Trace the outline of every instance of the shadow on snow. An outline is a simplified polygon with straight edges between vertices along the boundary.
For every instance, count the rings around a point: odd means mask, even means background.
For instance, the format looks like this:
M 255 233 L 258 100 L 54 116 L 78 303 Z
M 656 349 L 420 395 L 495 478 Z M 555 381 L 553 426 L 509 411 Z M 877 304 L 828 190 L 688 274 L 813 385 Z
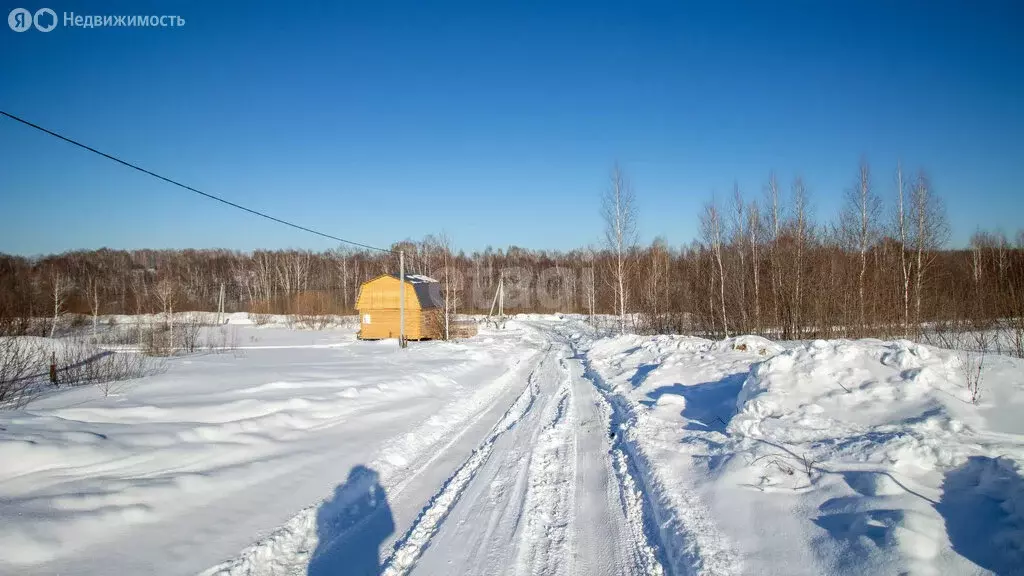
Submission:
M 384 489 L 380 484 L 378 474 L 372 469 L 359 465 L 351 470 L 346 482 L 336 487 L 333 497 L 321 505 L 317 512 L 318 545 L 311 558 L 307 572 L 308 576 L 333 576 L 342 574 L 355 576 L 374 575 L 381 573 L 380 547 L 395 530 L 393 517 Z
M 660 366 L 660 364 L 641 364 L 630 378 L 630 383 L 634 389 L 635 388 L 643 384 L 649 374 L 654 370 Z
M 973 456 L 963 465 L 946 473 L 943 483 L 943 496 L 935 508 L 944 518 L 948 537 L 954 550 L 979 566 L 1002 575 L 1024 575 L 1024 480 L 1008 459 Z
M 736 400 L 748 372 L 739 372 L 715 381 L 685 386 L 678 383 L 657 388 L 646 395 L 651 399 L 640 402 L 648 406 L 654 406 L 664 395 L 674 395 L 682 397 L 685 403 L 681 415 L 689 421 L 685 427 L 689 430 L 718 431 L 724 434 L 731 419 L 735 414 Z

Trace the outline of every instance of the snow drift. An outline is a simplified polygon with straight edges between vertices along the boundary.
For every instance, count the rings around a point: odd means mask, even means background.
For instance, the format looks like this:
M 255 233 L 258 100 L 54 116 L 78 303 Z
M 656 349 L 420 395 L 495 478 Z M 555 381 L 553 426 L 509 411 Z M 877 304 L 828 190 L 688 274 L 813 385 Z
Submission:
M 983 568 L 1002 574 L 1024 572 L 1024 483 L 1021 479 L 1024 443 L 1019 430 L 996 430 L 1005 419 L 988 416 L 1022 408 L 1020 362 L 1002 358 L 984 375 L 985 394 L 977 407 L 969 401 L 961 354 L 903 341 L 816 341 L 781 353 L 754 366 L 737 397 L 737 412 L 727 431 L 737 438 L 736 451 L 745 454 L 744 466 L 731 469 L 733 480 L 768 492 L 807 492 L 800 504 L 815 503 L 810 519 L 819 530 L 806 530 L 823 567 L 831 572 L 897 572 L 948 574 Z M 978 526 L 968 533 L 963 526 Z

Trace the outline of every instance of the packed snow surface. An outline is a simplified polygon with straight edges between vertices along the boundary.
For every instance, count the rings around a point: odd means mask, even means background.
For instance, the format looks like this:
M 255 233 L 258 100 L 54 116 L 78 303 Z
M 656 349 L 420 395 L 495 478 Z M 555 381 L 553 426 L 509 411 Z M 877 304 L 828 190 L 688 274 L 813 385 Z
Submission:
M 166 372 L 124 384 L 107 397 L 95 386 L 51 393 L 20 410 L 0 412 L 0 574 L 204 574 L 208 575 L 335 574 L 1024 574 L 1024 362 L 996 355 L 985 358 L 980 400 L 973 404 L 964 379 L 979 356 L 902 341 L 820 341 L 782 344 L 746 335 L 715 342 L 686 336 L 601 336 L 578 317 L 529 315 L 463 342 L 415 342 L 402 351 L 392 342 L 359 342 L 349 329 L 310 331 L 251 326 L 235 316 L 237 348 L 169 359 Z

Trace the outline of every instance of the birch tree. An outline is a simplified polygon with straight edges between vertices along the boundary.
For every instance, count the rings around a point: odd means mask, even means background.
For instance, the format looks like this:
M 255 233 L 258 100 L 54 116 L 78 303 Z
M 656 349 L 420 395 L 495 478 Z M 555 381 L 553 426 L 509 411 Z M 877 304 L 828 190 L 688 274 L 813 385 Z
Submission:
M 909 316 L 910 308 L 910 285 L 911 275 L 910 262 L 907 257 L 908 245 L 908 227 L 905 203 L 905 186 L 903 177 L 902 164 L 898 162 L 896 174 L 897 200 L 895 220 L 895 226 L 900 245 L 900 263 L 902 286 L 903 318 L 903 338 L 909 338 L 909 332 L 910 320 Z
M 774 322 L 781 324 L 780 303 L 780 296 L 782 288 L 782 268 L 780 260 L 780 249 L 779 245 L 780 235 L 780 221 L 779 190 L 776 176 L 774 172 L 769 175 L 768 190 L 768 206 L 771 236 L 770 241 L 770 266 L 773 301 Z
M 447 234 L 442 233 L 435 241 L 443 272 L 444 336 L 445 340 L 450 340 L 450 326 L 457 304 L 452 277 L 455 273 L 451 264 L 452 256 L 452 252 L 451 241 Z
M 860 166 L 856 185 L 847 192 L 845 205 L 841 217 L 842 235 L 858 255 L 859 265 L 857 280 L 858 308 L 858 318 L 860 334 L 864 334 L 867 325 L 865 283 L 868 262 L 867 258 L 869 249 L 877 239 L 877 221 L 880 210 L 880 201 L 872 190 L 870 168 L 866 160 L 862 160 Z
M 613 280 L 615 293 L 616 309 L 619 319 L 619 333 L 626 333 L 626 308 L 627 304 L 626 281 L 628 273 L 628 258 L 630 250 L 635 246 L 637 234 L 635 219 L 635 197 L 630 184 L 617 164 L 611 172 L 609 186 L 602 198 L 602 215 L 605 225 L 605 241 L 607 248 L 613 253 Z
M 751 202 L 748 207 L 747 212 L 747 229 L 751 251 L 751 262 L 753 281 L 754 294 L 755 328 L 758 333 L 761 333 L 763 328 L 761 314 L 760 283 L 759 272 L 758 247 L 760 240 L 761 230 L 760 211 L 756 202 Z
M 174 351 L 174 333 L 173 312 L 176 298 L 177 288 L 172 280 L 168 279 L 159 281 L 156 287 L 155 294 L 161 305 L 165 317 L 165 321 L 169 334 L 170 350 Z
M 98 332 L 98 318 L 100 310 L 100 298 L 99 294 L 101 282 L 99 275 L 94 273 L 88 276 L 86 286 L 88 294 L 87 294 L 92 321 L 92 333 L 94 340 L 97 336 Z
M 722 227 L 721 218 L 716 204 L 714 200 L 706 205 L 701 221 L 702 234 L 711 251 L 712 256 L 717 267 L 719 283 L 719 301 L 724 337 L 729 338 L 729 330 L 726 310 L 725 289 L 725 274 L 722 255 Z
M 596 252 L 592 245 L 585 250 L 587 267 L 583 271 L 581 282 L 587 303 L 587 311 L 590 324 L 594 327 L 594 319 L 596 303 L 596 289 L 595 268 Z
M 746 291 L 746 252 L 747 234 L 745 228 L 747 223 L 744 215 L 745 205 L 738 184 L 734 184 L 733 195 L 733 242 L 737 248 L 739 260 L 739 271 L 736 275 L 736 279 L 739 295 L 740 318 L 741 324 L 740 329 L 742 333 L 746 333 L 748 329 L 747 298 Z
M 915 273 L 915 321 L 919 325 L 922 320 L 921 315 L 922 295 L 927 272 L 935 258 L 935 251 L 944 244 L 948 236 L 948 228 L 943 207 L 937 196 L 933 195 L 927 175 L 922 171 L 918 175 L 915 181 L 912 194 L 912 201 L 914 245 L 916 254 Z
M 63 272 L 53 269 L 50 275 L 50 290 L 53 306 L 53 316 L 50 334 L 50 338 L 54 338 L 60 317 L 63 313 L 65 304 L 70 288 L 70 282 L 68 277 Z
M 801 313 L 802 299 L 802 289 L 804 257 L 808 236 L 807 192 L 802 178 L 798 177 L 793 182 L 793 225 L 795 240 L 796 255 L 794 260 L 795 278 L 792 323 L 792 331 L 794 335 L 799 333 L 802 323 Z

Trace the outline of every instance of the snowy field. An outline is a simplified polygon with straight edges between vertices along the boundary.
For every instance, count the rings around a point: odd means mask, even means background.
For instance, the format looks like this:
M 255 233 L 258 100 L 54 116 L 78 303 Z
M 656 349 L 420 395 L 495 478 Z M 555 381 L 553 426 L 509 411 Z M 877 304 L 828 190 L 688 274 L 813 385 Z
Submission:
M 821 341 L 784 345 L 745 336 L 721 342 L 678 336 L 597 337 L 580 319 L 526 315 L 466 341 L 413 343 L 404 351 L 391 342 L 357 342 L 350 327 L 315 331 L 272 326 L 233 327 L 231 351 L 169 358 L 162 373 L 126 383 L 107 397 L 97 385 L 50 393 L 20 410 L 0 411 L 0 574 L 205 574 L 209 575 L 346 574 L 1024 574 L 1024 361 L 993 355 L 985 359 L 979 402 L 970 403 L 963 354 L 907 342 Z

